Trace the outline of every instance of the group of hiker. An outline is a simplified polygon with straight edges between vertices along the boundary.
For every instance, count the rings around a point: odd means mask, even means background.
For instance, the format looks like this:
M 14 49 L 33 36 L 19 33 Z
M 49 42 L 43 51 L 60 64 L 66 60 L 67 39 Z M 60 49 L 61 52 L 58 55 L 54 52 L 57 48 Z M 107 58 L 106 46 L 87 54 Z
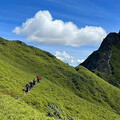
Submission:
M 26 90 L 24 91 L 28 92 L 29 92 L 29 90 L 37 83 L 35 82 L 40 83 L 40 81 L 41 77 L 39 76 L 37 76 L 34 80 L 29 83 L 26 84 Z M 37 78 L 37 82 L 36 80 Z

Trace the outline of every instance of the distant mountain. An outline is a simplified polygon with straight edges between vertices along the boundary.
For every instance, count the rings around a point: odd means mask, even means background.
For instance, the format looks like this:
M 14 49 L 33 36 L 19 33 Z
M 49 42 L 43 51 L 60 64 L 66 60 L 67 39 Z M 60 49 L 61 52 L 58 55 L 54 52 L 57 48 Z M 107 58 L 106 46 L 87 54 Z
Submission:
M 20 41 L 10 41 L 0 38 L 0 119 L 3 120 L 115 120 L 120 120 L 120 89 L 110 84 L 82 66 L 76 67 L 77 71 L 72 67 L 65 63 L 59 60 L 54 56 L 48 52 L 39 49 L 32 46 L 29 46 L 24 43 Z M 42 79 L 39 84 L 38 82 L 27 94 L 24 90 L 26 84 L 32 81 L 37 75 L 40 75 Z
M 107 36 L 103 41 L 99 49 L 91 54 L 81 65 L 85 67 L 93 72 L 110 83 L 120 88 L 120 33 L 111 33 L 107 35 Z

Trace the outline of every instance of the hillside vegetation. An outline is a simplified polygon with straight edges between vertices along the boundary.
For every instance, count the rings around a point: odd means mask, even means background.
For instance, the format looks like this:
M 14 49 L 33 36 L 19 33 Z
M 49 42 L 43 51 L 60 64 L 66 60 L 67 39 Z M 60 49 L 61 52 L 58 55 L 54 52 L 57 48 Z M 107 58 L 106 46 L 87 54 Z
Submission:
M 120 90 L 97 76 L 85 68 L 81 66 L 76 67 L 76 69 L 64 63 L 57 59 L 51 54 L 47 52 L 31 46 L 27 46 L 27 45 L 20 41 L 10 41 L 0 38 L 0 112 L 0 116 L 2 116 L 2 119 L 9 119 L 13 120 L 13 119 L 17 120 L 21 119 L 30 120 L 48 120 L 52 119 L 72 120 L 118 120 L 120 119 Z M 41 82 L 36 84 L 31 90 L 30 92 L 26 93 L 22 90 L 25 89 L 25 85 L 35 78 L 39 74 L 42 78 Z
M 47 117 L 43 114 L 29 106 L 25 103 L 22 101 L 22 102 L 18 100 L 16 100 L 13 98 L 9 96 L 5 95 L 1 93 L 0 94 L 0 120 L 28 120 L 26 119 L 33 120 L 33 119 L 40 120 L 45 120 Z M 51 120 L 53 120 L 52 118 Z

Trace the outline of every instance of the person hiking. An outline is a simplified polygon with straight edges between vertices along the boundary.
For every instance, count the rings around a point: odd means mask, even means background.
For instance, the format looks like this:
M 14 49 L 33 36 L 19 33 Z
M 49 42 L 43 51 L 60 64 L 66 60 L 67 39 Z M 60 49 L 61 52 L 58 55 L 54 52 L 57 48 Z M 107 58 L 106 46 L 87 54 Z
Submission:
M 33 82 L 31 80 L 30 85 L 30 90 L 33 86 Z
M 36 80 L 34 78 L 33 83 L 34 86 L 36 84 Z
M 37 82 L 40 83 L 40 78 L 41 80 L 40 76 L 37 76 Z
M 28 83 L 26 85 L 26 91 L 27 93 L 30 89 L 30 87 Z

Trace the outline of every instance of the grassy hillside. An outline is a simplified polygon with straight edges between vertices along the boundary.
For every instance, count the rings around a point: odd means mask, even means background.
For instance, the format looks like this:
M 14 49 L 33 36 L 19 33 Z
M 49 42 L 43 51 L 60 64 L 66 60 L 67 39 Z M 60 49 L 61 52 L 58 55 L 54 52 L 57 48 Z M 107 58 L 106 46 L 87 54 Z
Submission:
M 42 113 L 41 113 L 37 110 L 36 110 L 29 106 L 25 103 L 22 100 L 22 102 L 18 100 L 16 100 L 13 98 L 9 96 L 5 95 L 1 93 L 0 94 L 0 120 L 28 120 L 26 119 L 33 120 L 33 119 L 40 120 L 44 120 L 49 118 L 47 117 Z
M 115 44 L 117 45 L 112 46 L 112 52 L 113 50 L 112 54 L 111 61 L 110 60 L 111 64 L 113 73 L 113 75 L 116 79 L 116 86 L 120 88 L 120 63 L 119 65 L 120 58 L 119 53 L 120 55 L 120 43 Z
M 6 113 L 6 118 L 11 117 L 17 119 L 15 115 L 12 116 L 12 113 L 16 114 L 17 109 L 21 107 L 21 111 L 17 111 L 21 113 L 24 108 L 28 112 L 22 117 L 22 113 L 20 117 L 23 119 L 30 119 L 29 113 L 31 114 L 31 111 L 34 110 L 37 117 L 39 118 L 33 118 L 36 120 L 43 119 L 41 118 L 48 119 L 58 119 L 79 120 L 79 119 L 86 120 L 102 120 L 106 119 L 113 120 L 119 120 L 120 108 L 119 103 L 120 105 L 120 90 L 101 79 L 83 67 L 76 68 L 78 71 L 64 63 L 55 58 L 54 56 L 47 52 L 41 50 L 37 48 L 31 46 L 27 46 L 27 45 L 20 41 L 8 41 L 0 38 L 0 93 L 1 91 L 0 104 L 4 106 L 0 108 L 0 110 L 4 112 L 5 110 L 10 112 Z M 26 82 L 27 83 L 34 79 L 39 74 L 42 78 L 41 83 L 35 85 L 33 89 L 28 93 L 26 95 L 23 89 L 25 89 Z M 16 111 L 12 110 L 11 111 L 8 109 L 12 106 L 16 106 Z M 6 103 L 12 103 L 7 105 L 9 106 L 5 106 Z M 19 101 L 21 104 L 20 106 L 18 105 Z M 30 112 L 27 108 L 31 108 Z M 3 118 L 4 117 L 4 113 L 2 113 Z

